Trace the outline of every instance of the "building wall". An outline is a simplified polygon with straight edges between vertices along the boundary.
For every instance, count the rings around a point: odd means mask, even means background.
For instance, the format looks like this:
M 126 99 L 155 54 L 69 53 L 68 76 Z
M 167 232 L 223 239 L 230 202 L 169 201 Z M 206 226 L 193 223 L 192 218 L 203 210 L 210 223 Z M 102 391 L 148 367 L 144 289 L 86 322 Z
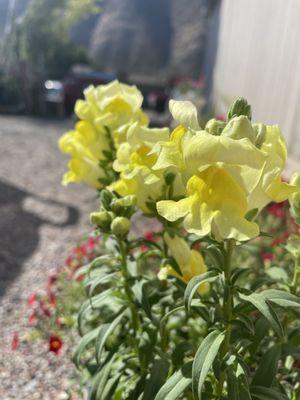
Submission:
M 230 103 L 238 96 L 245 96 L 252 105 L 253 119 L 269 124 L 279 124 L 288 143 L 290 153 L 293 158 L 300 161 L 300 0 L 222 0 L 220 12 L 216 59 L 214 71 L 212 97 L 218 113 L 224 113 Z

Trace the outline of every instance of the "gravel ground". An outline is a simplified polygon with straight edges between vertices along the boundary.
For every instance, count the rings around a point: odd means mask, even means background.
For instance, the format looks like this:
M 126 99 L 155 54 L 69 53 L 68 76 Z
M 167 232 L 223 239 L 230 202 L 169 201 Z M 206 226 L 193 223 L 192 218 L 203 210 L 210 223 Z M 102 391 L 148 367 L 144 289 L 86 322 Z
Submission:
M 66 167 L 66 158 L 61 155 L 57 148 L 57 138 L 73 123 L 69 121 L 48 121 L 22 117 L 0 116 L 0 234 L 0 335 L 2 343 L 0 350 L 0 400 L 22 400 L 48 399 L 55 400 L 67 399 L 66 390 L 75 369 L 66 356 L 57 356 L 47 351 L 47 347 L 37 343 L 22 345 L 15 351 L 11 351 L 12 334 L 17 331 L 21 337 L 28 329 L 27 319 L 28 315 L 26 301 L 30 293 L 44 287 L 49 272 L 65 258 L 69 249 L 81 235 L 89 230 L 88 214 L 97 206 L 94 190 L 76 184 L 65 188 L 60 185 L 61 177 Z

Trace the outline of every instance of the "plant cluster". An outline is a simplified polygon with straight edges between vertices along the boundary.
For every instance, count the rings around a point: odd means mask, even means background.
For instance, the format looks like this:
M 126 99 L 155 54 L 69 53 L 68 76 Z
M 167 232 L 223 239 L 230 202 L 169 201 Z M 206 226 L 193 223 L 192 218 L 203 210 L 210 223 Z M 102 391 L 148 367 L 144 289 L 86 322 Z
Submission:
M 78 313 L 78 329 L 82 337 L 74 352 L 74 360 L 78 367 L 90 373 L 91 399 L 171 400 L 180 399 L 215 400 L 297 400 L 300 395 L 299 375 L 300 311 L 299 283 L 300 267 L 299 229 L 295 229 L 283 251 L 282 263 L 277 274 L 257 262 L 257 250 L 254 239 L 259 240 L 267 235 L 261 223 L 261 212 L 273 201 L 273 207 L 289 198 L 294 220 L 299 221 L 299 201 L 300 195 L 299 174 L 295 174 L 290 183 L 284 182 L 282 176 L 287 156 L 286 145 L 278 127 L 251 122 L 251 106 L 241 97 L 230 108 L 225 121 L 211 119 L 201 129 L 195 105 L 188 101 L 170 101 L 170 111 L 177 125 L 171 133 L 168 128 L 151 128 L 147 118 L 141 109 L 142 97 L 137 88 L 114 81 L 107 85 L 87 88 L 84 100 L 78 100 L 75 111 L 80 120 L 73 130 L 62 137 L 59 144 L 62 151 L 70 155 L 69 170 L 63 178 L 63 183 L 83 181 L 99 191 L 100 209 L 91 214 L 91 222 L 103 235 L 106 251 L 78 271 L 85 274 L 84 283 L 88 294 Z M 158 221 L 160 227 L 155 234 L 145 237 L 134 233 L 132 218 L 136 212 Z
M 69 347 L 73 346 L 77 338 L 74 327 L 76 324 L 76 316 L 82 302 L 85 298 L 85 293 L 83 282 L 84 276 L 78 270 L 90 261 L 101 255 L 102 251 L 102 245 L 100 236 L 90 235 L 81 240 L 71 251 L 64 264 L 60 266 L 47 277 L 47 282 L 45 287 L 30 294 L 27 301 L 28 313 L 28 324 L 31 328 L 28 334 L 21 336 L 22 341 L 26 339 L 32 341 L 42 341 L 47 343 L 49 351 L 59 355 L 65 344 Z M 19 334 L 17 331 L 12 338 L 12 349 L 17 350 L 19 343 Z

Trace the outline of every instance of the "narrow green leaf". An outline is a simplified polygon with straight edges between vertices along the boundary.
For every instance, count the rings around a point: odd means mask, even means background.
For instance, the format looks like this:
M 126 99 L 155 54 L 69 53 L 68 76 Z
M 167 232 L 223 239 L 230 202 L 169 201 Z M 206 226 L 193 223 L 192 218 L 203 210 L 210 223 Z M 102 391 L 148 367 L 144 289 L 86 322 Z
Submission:
M 180 370 L 176 371 L 165 383 L 156 395 L 154 400 L 176 400 L 192 382 L 191 375 L 192 361 L 183 366 Z
M 106 385 L 103 391 L 101 400 L 111 400 L 117 388 L 121 375 L 116 375 L 115 376 L 116 372 L 114 372 L 114 376 L 108 380 Z
M 243 268 L 237 267 L 232 271 L 231 278 L 231 284 L 234 285 L 241 276 L 249 274 L 251 271 L 251 269 L 247 268 Z
M 186 308 L 183 306 L 179 306 L 171 310 L 164 315 L 160 321 L 160 326 L 163 327 L 165 326 L 163 325 L 165 325 L 167 321 L 170 316 L 178 311 L 182 311 Z
M 146 295 L 145 286 L 146 282 L 144 281 L 139 281 L 132 286 L 132 290 L 135 297 L 140 306 L 141 306 L 149 318 L 152 319 L 151 307 L 150 306 L 147 294 Z
M 91 268 L 95 268 L 100 267 L 104 264 L 102 263 L 111 262 L 113 260 L 115 260 L 115 257 L 109 254 L 104 254 L 94 259 L 91 263 Z
M 254 386 L 252 387 L 251 388 L 251 395 L 253 400 L 288 400 L 287 396 L 280 392 L 279 392 L 274 388 L 268 388 L 260 386 Z
M 224 255 L 220 249 L 220 248 L 214 245 L 209 245 L 209 246 L 204 249 L 203 247 L 203 250 L 206 254 L 207 253 L 213 262 L 214 266 L 215 266 L 218 268 L 222 267 L 223 264 L 224 266 Z
M 88 264 L 87 264 L 78 268 L 74 274 L 73 278 L 76 280 L 77 279 L 83 275 L 86 275 L 90 267 L 90 263 Z
M 266 352 L 261 359 L 252 381 L 252 385 L 257 386 L 267 387 L 271 387 L 277 372 L 278 367 L 278 363 L 281 356 L 281 345 L 275 345 Z
M 184 303 L 186 308 L 188 312 L 190 312 L 191 304 L 193 298 L 197 290 L 201 284 L 211 282 L 216 280 L 219 276 L 215 271 L 209 271 L 205 273 L 194 277 L 190 280 L 186 288 L 184 296 Z
M 246 378 L 244 374 L 240 373 L 241 369 L 240 367 L 237 372 L 230 368 L 227 372 L 228 386 L 228 399 L 233 400 L 251 400 L 248 383 Z
M 98 364 L 100 364 L 102 352 L 106 341 L 108 337 L 109 337 L 120 322 L 125 314 L 127 310 L 125 308 L 112 322 L 101 325 L 98 334 L 96 342 L 96 359 Z
M 205 337 L 198 349 L 194 359 L 192 372 L 193 388 L 194 395 L 196 399 L 201 400 L 202 387 L 204 383 L 208 373 L 217 355 L 220 347 L 223 341 L 225 336 L 224 332 L 220 333 L 219 331 L 215 330 Z
M 239 293 L 240 298 L 245 301 L 250 302 L 253 306 L 259 310 L 264 317 L 268 320 L 272 327 L 279 337 L 283 337 L 284 333 L 283 334 L 283 329 L 276 313 L 270 304 L 265 301 L 264 297 L 259 294 L 254 293 L 248 296 L 241 293 Z
M 98 327 L 96 328 L 85 335 L 83 336 L 79 342 L 79 343 L 75 350 L 73 357 L 73 361 L 79 368 L 80 363 L 80 359 L 83 352 L 88 345 L 94 340 L 95 340 L 98 334 L 100 328 Z
M 239 314 L 238 317 L 238 319 L 234 320 L 233 323 L 241 324 L 242 325 L 253 335 L 255 334 L 255 331 L 253 323 L 251 319 L 247 315 L 243 314 Z
M 104 283 L 106 283 L 118 275 L 118 272 L 113 272 L 113 273 L 106 275 L 98 277 L 94 279 L 90 282 L 89 297 L 91 297 L 98 286 Z
M 102 367 L 101 368 L 99 372 L 94 379 L 91 394 L 91 400 L 101 400 L 103 399 L 102 395 L 105 387 L 110 377 L 111 370 L 113 361 L 114 361 L 114 356 L 112 356 L 106 364 Z
M 160 389 L 164 382 L 167 377 L 169 369 L 169 364 L 170 363 L 165 360 L 161 359 L 155 361 L 151 370 L 150 376 L 146 383 L 144 393 L 142 399 L 143 400 L 152 400 L 156 397 L 155 396 Z
M 113 290 L 114 289 L 110 288 L 99 294 L 85 301 L 82 305 L 78 313 L 78 325 L 80 333 L 82 334 L 82 325 L 83 319 L 87 313 L 88 314 L 91 310 L 101 307 L 108 297 L 112 294 Z
M 283 307 L 300 307 L 300 299 L 299 297 L 288 292 L 283 291 L 274 289 L 270 289 L 262 292 L 259 294 L 265 299 L 272 302 L 273 303 Z

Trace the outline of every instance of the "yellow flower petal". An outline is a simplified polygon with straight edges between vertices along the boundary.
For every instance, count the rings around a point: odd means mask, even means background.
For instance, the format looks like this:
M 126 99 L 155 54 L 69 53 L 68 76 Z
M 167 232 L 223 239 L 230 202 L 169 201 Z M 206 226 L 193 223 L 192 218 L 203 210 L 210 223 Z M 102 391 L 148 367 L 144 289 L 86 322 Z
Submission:
M 173 117 L 179 124 L 184 126 L 185 127 L 190 128 L 194 130 L 200 130 L 200 127 L 198 121 L 197 109 L 196 108 L 190 101 L 180 101 L 170 100 L 169 104 L 169 108 L 171 113 Z

